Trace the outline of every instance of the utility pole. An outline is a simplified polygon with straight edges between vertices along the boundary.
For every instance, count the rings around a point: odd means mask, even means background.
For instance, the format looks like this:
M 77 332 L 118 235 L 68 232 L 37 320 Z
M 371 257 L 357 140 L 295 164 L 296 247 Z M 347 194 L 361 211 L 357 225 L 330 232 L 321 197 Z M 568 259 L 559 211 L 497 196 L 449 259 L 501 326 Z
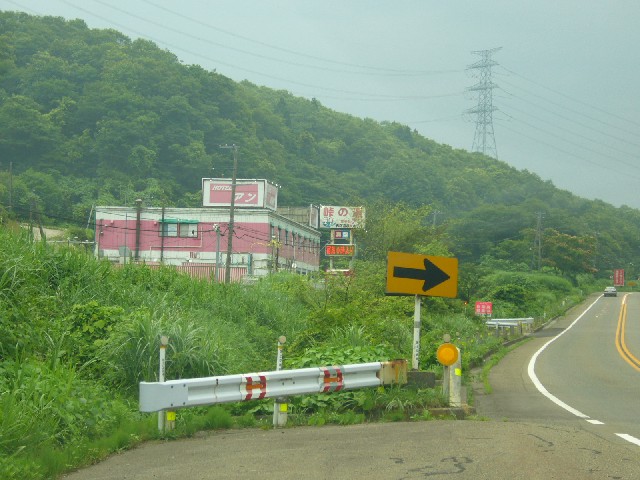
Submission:
M 13 168 L 12 166 L 13 162 L 11 161 L 9 164 L 9 210 L 11 214 L 13 211 L 13 176 L 12 172 Z
M 160 263 L 164 265 L 164 244 L 165 238 L 167 235 L 167 226 L 165 222 L 165 208 L 164 204 L 163 204 L 161 212 L 161 242 L 160 259 Z
M 436 209 L 432 212 L 433 214 L 433 228 L 437 227 L 436 226 L 436 222 L 437 216 L 438 215 L 444 212 L 442 212 Z
M 215 280 L 217 284 L 219 281 L 219 263 L 220 241 L 220 228 L 219 224 L 214 224 L 213 228 L 216 233 L 216 246 L 215 269 Z
M 599 232 L 595 232 L 594 235 L 594 247 L 593 264 L 593 268 L 597 271 L 597 264 L 598 246 L 598 242 Z
M 231 192 L 230 209 L 228 233 L 227 252 L 225 270 L 225 283 L 230 283 L 230 272 L 232 253 L 232 247 L 234 224 L 235 193 L 236 187 L 236 181 L 238 154 L 238 146 L 234 144 L 230 145 L 220 145 L 220 148 L 231 149 L 233 153 L 233 164 L 232 181 Z
M 537 266 L 537 270 L 540 270 L 541 266 L 542 246 L 542 219 L 544 216 L 544 212 L 537 212 L 537 219 L 536 232 L 534 241 L 532 261 L 532 267 Z M 535 260 L 537 254 L 537 265 L 535 261 Z
M 139 261 L 140 238 L 141 236 L 141 219 L 142 203 L 142 199 L 136 199 L 135 204 L 136 202 L 136 229 L 135 246 L 135 250 L 134 257 L 135 261 Z
M 280 243 L 279 238 L 273 235 L 270 243 L 272 248 L 272 273 L 277 273 L 279 268 L 279 255 Z
M 126 266 L 127 260 L 128 244 L 127 240 L 128 228 L 128 213 L 125 213 L 125 218 L 124 239 L 124 249 L 123 264 L 125 264 Z
M 498 86 L 492 82 L 491 73 L 491 68 L 498 64 L 490 57 L 502 48 L 500 47 L 488 50 L 474 51 L 470 53 L 481 56 L 480 60 L 467 67 L 467 70 L 474 70 L 478 72 L 479 82 L 466 90 L 478 92 L 478 103 L 477 107 L 467 110 L 467 113 L 476 114 L 476 126 L 472 148 L 472 151 L 479 152 L 491 156 L 496 159 L 498 158 L 492 119 L 493 113 L 497 108 L 493 106 L 492 95 L 492 90 Z

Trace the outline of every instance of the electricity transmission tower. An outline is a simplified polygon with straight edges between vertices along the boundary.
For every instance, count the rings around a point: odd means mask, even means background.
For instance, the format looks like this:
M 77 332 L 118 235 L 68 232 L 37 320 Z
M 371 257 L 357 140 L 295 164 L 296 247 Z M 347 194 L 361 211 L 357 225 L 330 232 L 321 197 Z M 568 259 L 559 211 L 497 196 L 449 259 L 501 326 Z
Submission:
M 479 152 L 497 159 L 497 151 L 493 126 L 493 113 L 497 108 L 493 106 L 492 93 L 493 89 L 498 87 L 492 81 L 492 67 L 498 64 L 491 58 L 493 54 L 503 47 L 500 47 L 488 50 L 473 51 L 472 54 L 480 56 L 480 60 L 467 67 L 467 70 L 472 70 L 476 71 L 475 76 L 478 76 L 478 82 L 466 90 L 478 93 L 478 102 L 477 107 L 467 110 L 467 113 L 475 114 L 476 118 L 476 126 L 472 148 L 472 151 Z

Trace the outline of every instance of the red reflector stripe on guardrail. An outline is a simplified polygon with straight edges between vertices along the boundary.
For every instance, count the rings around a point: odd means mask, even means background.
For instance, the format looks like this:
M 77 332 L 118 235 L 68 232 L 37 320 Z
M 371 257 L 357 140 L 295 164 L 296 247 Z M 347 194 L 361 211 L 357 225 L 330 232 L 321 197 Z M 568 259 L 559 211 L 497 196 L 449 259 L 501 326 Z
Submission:
M 263 399 L 266 394 L 267 384 L 266 377 L 262 375 L 258 376 L 245 376 L 246 384 L 245 388 L 246 392 L 244 400 L 246 401 L 254 399 Z M 260 393 L 256 396 L 254 396 L 254 391 L 259 389 Z
M 324 385 L 323 392 L 329 392 L 340 391 L 344 387 L 342 370 L 338 367 L 325 367 L 322 368 L 324 375 Z

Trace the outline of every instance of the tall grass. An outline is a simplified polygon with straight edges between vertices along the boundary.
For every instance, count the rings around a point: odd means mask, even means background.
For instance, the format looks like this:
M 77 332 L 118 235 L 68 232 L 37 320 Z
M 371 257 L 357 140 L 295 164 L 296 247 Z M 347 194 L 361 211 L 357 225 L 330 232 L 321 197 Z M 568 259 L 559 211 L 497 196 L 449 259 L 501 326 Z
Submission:
M 66 469 L 103 458 L 107 453 L 157 434 L 152 417 L 137 412 L 138 383 L 158 380 L 160 337 L 168 336 L 166 378 L 189 378 L 275 369 L 278 337 L 285 335 L 284 362 L 286 368 L 367 362 L 410 357 L 412 348 L 413 298 L 384 297 L 381 285 L 372 285 L 371 277 L 380 280 L 379 267 L 369 269 L 376 275 L 324 280 L 281 273 L 261 280 L 256 285 L 225 285 L 191 279 L 168 267 L 155 270 L 139 265 L 115 267 L 71 246 L 54 247 L 0 229 L 0 479 L 37 480 L 54 477 Z M 295 399 L 291 407 L 328 422 L 351 423 L 367 418 L 403 419 L 423 416 L 420 410 L 442 401 L 437 394 L 375 389 Z M 450 334 L 463 350 L 463 365 L 481 358 L 500 341 L 487 335 L 481 322 L 463 314 L 459 303 L 431 300 L 428 318 L 424 318 L 419 362 L 425 369 L 436 363 L 435 352 L 445 333 Z M 254 425 L 250 417 L 269 411 L 265 403 L 245 402 L 203 414 L 196 409 L 181 415 L 176 435 L 193 433 L 195 428 L 230 427 L 230 413 L 240 415 L 238 425 Z M 532 296 L 539 305 L 554 307 L 554 298 L 573 296 L 565 284 L 547 281 L 559 289 L 560 294 Z

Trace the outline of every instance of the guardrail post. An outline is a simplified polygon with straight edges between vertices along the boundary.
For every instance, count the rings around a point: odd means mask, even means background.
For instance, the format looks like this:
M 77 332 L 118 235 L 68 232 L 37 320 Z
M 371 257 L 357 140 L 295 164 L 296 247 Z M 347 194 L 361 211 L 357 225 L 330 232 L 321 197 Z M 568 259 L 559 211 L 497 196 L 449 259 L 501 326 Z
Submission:
M 273 424 L 274 428 L 283 427 L 286 425 L 288 413 L 288 405 L 286 397 L 277 397 L 274 403 Z M 276 371 L 282 370 L 283 363 L 282 354 L 283 345 L 286 341 L 285 335 L 278 338 Z
M 162 335 L 160 340 L 159 359 L 159 376 L 158 381 L 161 383 L 165 381 L 165 374 L 166 352 L 166 347 L 169 341 L 168 337 Z M 165 415 L 166 415 L 164 410 L 160 410 L 158 413 L 158 429 L 160 433 L 163 433 L 165 428 Z

